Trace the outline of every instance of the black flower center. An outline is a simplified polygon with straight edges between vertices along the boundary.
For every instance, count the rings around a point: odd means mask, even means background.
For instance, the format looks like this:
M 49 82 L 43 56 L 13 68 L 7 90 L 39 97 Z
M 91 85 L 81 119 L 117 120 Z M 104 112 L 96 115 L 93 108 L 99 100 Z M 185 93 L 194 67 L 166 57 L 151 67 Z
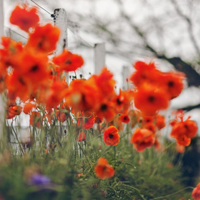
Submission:
M 155 101 L 155 97 L 153 96 L 149 96 L 148 98 L 149 102 L 154 102 Z
M 29 70 L 32 72 L 34 72 L 38 70 L 39 69 L 38 65 L 33 65 L 35 66 L 31 66 L 33 67 Z
M 107 110 L 107 105 L 106 104 L 102 104 L 100 109 L 103 111 Z
M 64 63 L 67 64 L 71 64 L 73 63 L 69 60 L 68 60 Z
M 123 104 L 122 103 L 119 99 L 118 97 L 117 102 L 117 104 L 119 105 Z
M 168 84 L 169 87 L 173 87 L 174 86 L 174 82 L 173 81 L 169 81 Z
M 115 136 L 113 134 L 109 134 L 109 138 L 111 139 Z

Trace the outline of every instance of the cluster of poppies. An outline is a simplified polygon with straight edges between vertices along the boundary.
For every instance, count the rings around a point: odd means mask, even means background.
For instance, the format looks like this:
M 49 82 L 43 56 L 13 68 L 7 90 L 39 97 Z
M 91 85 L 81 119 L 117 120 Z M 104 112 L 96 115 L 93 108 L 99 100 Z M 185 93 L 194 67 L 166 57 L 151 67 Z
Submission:
M 178 96 L 181 92 L 183 88 L 183 81 L 185 76 L 181 73 L 173 72 L 161 72 L 156 68 L 154 63 L 147 64 L 143 62 L 139 61 L 135 63 L 134 67 L 136 71 L 130 76 L 130 80 L 134 85 L 134 89 L 115 91 L 115 82 L 112 74 L 105 66 L 102 70 L 100 74 L 91 76 L 88 80 L 76 77 L 68 84 L 65 79 L 64 72 L 68 72 L 75 71 L 83 66 L 84 62 L 83 58 L 63 48 L 63 52 L 59 55 L 48 58 L 56 50 L 56 46 L 60 36 L 60 30 L 49 23 L 45 25 L 39 24 L 39 18 L 36 8 L 29 8 L 25 5 L 19 6 L 18 4 L 11 14 L 10 21 L 12 24 L 16 25 L 28 34 L 28 40 L 24 46 L 21 42 L 17 42 L 8 37 L 1 37 L 0 62 L 0 67 L 1 71 L 0 80 L 0 91 L 7 95 L 7 119 L 11 119 L 23 112 L 30 115 L 30 125 L 41 128 L 44 120 L 47 120 L 49 126 L 53 125 L 52 121 L 56 119 L 61 122 L 65 122 L 69 117 L 77 126 L 76 140 L 79 142 L 86 140 L 86 135 L 85 130 L 93 128 L 94 124 L 97 124 L 103 136 L 105 144 L 109 146 L 116 146 L 120 141 L 119 131 L 123 130 L 124 123 L 129 123 L 131 129 L 138 125 L 134 131 L 130 142 L 134 144 L 134 148 L 140 153 L 153 145 L 158 150 L 160 146 L 158 139 L 160 130 L 165 127 L 165 117 L 157 112 L 168 107 L 170 100 Z M 197 129 L 196 123 L 188 119 L 184 121 L 181 117 L 181 121 L 174 121 L 171 136 L 177 140 L 178 145 L 182 147 L 189 145 L 191 138 L 196 135 Z M 101 179 L 110 178 L 116 173 L 105 158 L 99 158 L 95 167 L 96 176 Z M 133 101 L 137 110 L 129 107 Z M 16 103 L 16 98 L 20 98 L 20 103 Z
M 171 136 L 177 140 L 177 144 L 180 146 L 188 146 L 190 144 L 191 140 L 191 138 L 195 137 L 197 133 L 198 128 L 195 121 L 189 119 L 191 118 L 189 117 L 184 121 L 183 119 L 184 115 L 183 111 L 178 111 L 175 119 L 171 121 L 172 130 L 170 134 Z

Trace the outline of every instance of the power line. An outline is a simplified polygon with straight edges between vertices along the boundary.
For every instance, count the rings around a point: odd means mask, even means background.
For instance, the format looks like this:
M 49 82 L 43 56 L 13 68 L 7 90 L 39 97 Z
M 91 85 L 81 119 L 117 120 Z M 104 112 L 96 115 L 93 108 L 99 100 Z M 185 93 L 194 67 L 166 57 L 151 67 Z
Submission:
M 31 0 L 32 2 L 42 9 L 49 14 L 50 14 L 51 17 L 54 17 L 54 14 L 52 14 L 41 6 L 37 3 L 32 0 Z
M 93 46 L 87 42 L 78 35 L 76 34 L 74 30 L 73 30 L 68 26 L 67 26 L 72 33 L 86 44 L 92 48 L 94 48 L 94 46 Z
M 95 47 L 93 46 L 87 42 L 78 35 L 77 35 L 73 29 L 71 29 L 67 24 L 68 29 L 78 38 L 90 47 L 93 48 Z M 51 17 L 55 18 L 55 15 L 50 13 L 50 12 L 45 9 L 37 3 L 35 1 L 31 0 L 34 4 L 36 4 L 39 8 L 43 9 L 46 13 L 50 14 Z M 68 21 L 72 24 L 74 23 L 72 21 Z

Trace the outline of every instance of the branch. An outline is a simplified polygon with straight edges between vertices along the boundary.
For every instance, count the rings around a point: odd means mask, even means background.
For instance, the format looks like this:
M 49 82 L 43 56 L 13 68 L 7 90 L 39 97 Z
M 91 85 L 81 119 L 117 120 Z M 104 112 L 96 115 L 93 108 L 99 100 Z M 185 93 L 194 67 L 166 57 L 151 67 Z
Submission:
M 199 57 L 200 57 L 200 50 L 197 44 L 197 40 L 196 42 L 193 32 L 193 28 L 192 23 L 190 19 L 191 18 L 189 18 L 185 15 L 184 15 L 178 6 L 178 5 L 175 0 L 171 0 L 172 4 L 173 4 L 175 9 L 176 9 L 177 14 L 185 20 L 188 26 L 188 31 L 190 38 L 191 41 L 194 46 L 195 49 Z
M 200 108 L 200 104 L 196 104 L 198 105 L 189 106 L 181 108 L 183 110 L 187 112 L 194 109 Z
M 152 52 L 158 59 L 162 59 L 167 61 L 175 67 L 175 69 L 184 73 L 185 73 L 188 82 L 188 86 L 200 86 L 200 76 L 191 65 L 182 60 L 180 57 L 176 57 L 168 58 L 165 54 L 161 54 L 157 52 L 155 48 L 150 45 L 147 40 L 146 34 L 136 25 L 132 23 L 131 19 L 123 10 L 122 2 L 121 0 L 117 0 L 118 4 L 119 3 L 121 11 L 121 14 L 133 30 L 140 36 L 144 43 L 144 48 L 145 48 Z

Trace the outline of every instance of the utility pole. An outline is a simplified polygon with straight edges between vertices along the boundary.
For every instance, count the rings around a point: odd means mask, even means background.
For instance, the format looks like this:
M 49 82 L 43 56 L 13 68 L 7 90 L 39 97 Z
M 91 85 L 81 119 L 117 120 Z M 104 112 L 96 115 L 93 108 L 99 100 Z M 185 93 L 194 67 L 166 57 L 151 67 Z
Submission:
M 61 30 L 61 34 L 59 40 L 57 44 L 57 46 L 55 54 L 57 55 L 62 53 L 65 48 L 67 48 L 68 44 L 68 40 L 67 36 L 68 38 L 67 27 L 67 14 L 65 10 L 66 9 L 58 8 L 54 10 L 54 22 L 55 26 L 59 28 Z M 68 73 L 65 74 L 66 78 L 66 81 L 69 85 L 69 77 Z
M 104 66 L 105 66 L 105 43 L 97 43 L 96 45 L 95 43 L 94 56 L 95 72 L 95 74 L 99 74 Z

